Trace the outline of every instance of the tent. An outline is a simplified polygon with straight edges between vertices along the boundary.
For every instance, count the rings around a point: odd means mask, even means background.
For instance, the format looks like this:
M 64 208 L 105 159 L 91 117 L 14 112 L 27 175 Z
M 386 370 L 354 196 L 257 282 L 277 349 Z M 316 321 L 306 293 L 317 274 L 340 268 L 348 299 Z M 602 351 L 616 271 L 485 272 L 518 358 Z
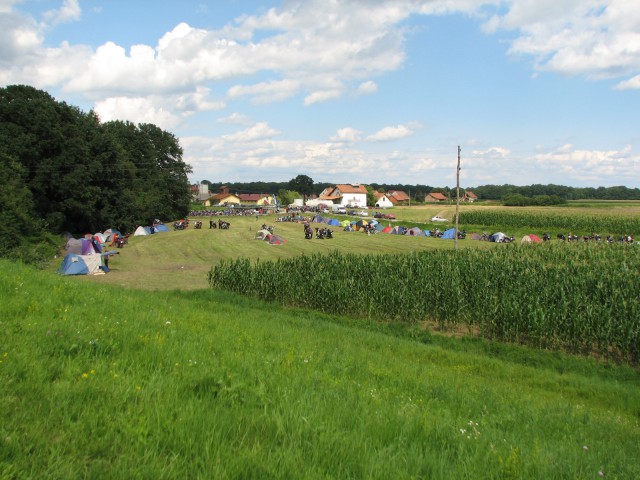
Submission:
M 150 231 L 149 227 L 138 226 L 133 235 L 135 236 L 139 236 L 150 235 Z
M 404 232 L 404 227 L 400 226 L 397 226 L 393 227 L 390 233 L 396 235 L 405 233 Z
M 455 239 L 455 233 L 456 229 L 454 228 L 450 228 L 444 232 L 441 238 L 442 239 Z
M 340 226 L 340 221 L 336 219 L 329 219 L 328 224 L 328 225 L 333 226 Z
M 280 245 L 285 243 L 286 241 L 282 236 L 274 234 L 270 235 L 269 244 L 274 245 Z
M 67 240 L 65 247 L 66 254 L 87 255 L 92 255 L 101 251 L 98 246 L 97 250 L 93 241 L 85 238 L 79 239 L 72 239 Z
M 257 231 L 255 238 L 257 240 L 267 240 L 272 234 L 268 230 L 264 229 Z
M 529 235 L 531 242 L 536 243 L 542 243 L 542 239 L 536 235 L 532 234 Z
M 418 227 L 414 227 L 410 229 L 408 229 L 405 233 L 405 235 L 414 236 L 425 236 L 425 234 L 423 230 L 422 230 Z
M 102 265 L 102 259 L 101 255 L 87 255 L 67 254 L 64 258 L 62 263 L 58 270 L 58 273 L 64 275 L 79 275 L 94 274 L 102 272 L 100 268 Z
M 317 214 L 312 218 L 312 222 L 317 223 L 322 223 L 324 219 L 323 218 L 321 215 Z
M 382 233 L 390 233 L 392 231 L 393 227 L 389 226 L 388 226 L 384 228 L 383 227 Z
M 99 243 L 104 244 L 109 236 L 99 232 L 94 234 L 94 239 L 96 239 Z
M 346 226 L 343 230 L 346 231 L 354 231 L 354 230 L 351 225 Z
M 344 220 L 340 222 L 340 226 L 345 227 L 346 227 L 350 225 L 350 221 L 348 220 Z
M 155 225 L 155 231 L 156 233 L 163 232 L 169 232 L 170 230 L 164 223 L 160 223 L 160 224 Z
M 359 230 L 365 226 L 366 226 L 370 223 L 368 221 L 364 220 L 358 220 L 360 221 L 356 222 L 356 229 Z
M 381 232 L 386 228 L 381 223 L 376 223 L 375 225 L 375 229 L 377 232 Z
M 496 232 L 498 233 L 495 233 L 490 236 L 490 241 L 493 242 L 502 242 L 504 239 L 506 235 L 505 234 L 501 232 Z

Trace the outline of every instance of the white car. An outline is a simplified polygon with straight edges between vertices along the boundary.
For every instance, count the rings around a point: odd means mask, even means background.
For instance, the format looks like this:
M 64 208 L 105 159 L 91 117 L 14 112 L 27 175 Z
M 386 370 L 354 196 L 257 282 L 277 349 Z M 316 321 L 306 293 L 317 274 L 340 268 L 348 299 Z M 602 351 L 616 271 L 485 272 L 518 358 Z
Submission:
M 447 222 L 448 220 L 439 216 L 435 215 L 437 216 L 432 217 L 431 220 L 433 222 Z
M 366 211 L 360 211 L 359 214 L 360 216 L 365 217 L 369 216 L 369 213 Z

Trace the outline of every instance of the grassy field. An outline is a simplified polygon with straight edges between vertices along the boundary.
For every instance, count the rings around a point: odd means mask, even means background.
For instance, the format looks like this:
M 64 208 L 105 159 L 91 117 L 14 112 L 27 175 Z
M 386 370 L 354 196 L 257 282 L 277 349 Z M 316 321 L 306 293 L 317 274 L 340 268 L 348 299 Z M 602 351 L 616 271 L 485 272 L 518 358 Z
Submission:
M 61 277 L 0 260 L 0 383 L 0 478 L 433 478 L 640 478 L 640 372 L 628 367 L 471 339 L 413 336 L 392 326 L 286 308 L 212 290 L 144 292 L 134 286 L 98 285 L 80 278 Z M 124 260 L 133 247 L 161 241 L 160 235 L 134 241 L 116 262 Z M 103 278 L 120 276 L 117 268 Z
M 134 238 L 110 262 L 110 274 L 68 278 L 53 274 L 61 259 L 44 272 L 0 260 L 0 479 L 37 478 L 422 478 L 551 478 L 640 478 L 640 373 L 637 368 L 594 359 L 498 343 L 470 337 L 441 336 L 395 323 L 344 317 L 277 305 L 207 288 L 207 273 L 219 260 L 242 257 L 262 261 L 338 250 L 345 254 L 395 254 L 453 248 L 453 241 L 379 234 L 371 236 L 335 228 L 334 240 L 304 240 L 301 225 L 251 218 L 231 218 L 231 230 L 188 230 Z M 450 217 L 448 210 L 415 207 L 393 210 L 406 223 L 424 221 L 434 214 Z M 253 238 L 263 221 L 288 240 L 276 247 Z M 506 248 L 510 246 L 463 240 L 459 248 Z
M 332 228 L 335 238 L 328 240 L 304 240 L 303 225 L 289 222 L 275 222 L 276 216 L 261 217 L 257 222 L 255 217 L 230 217 L 231 226 L 230 230 L 208 229 L 208 218 L 200 231 L 192 228 L 181 231 L 173 231 L 150 236 L 131 237 L 119 256 L 111 257 L 110 266 L 113 270 L 109 275 L 83 277 L 85 281 L 151 290 L 177 289 L 188 290 L 207 288 L 207 271 L 222 259 L 243 257 L 251 259 L 271 260 L 339 250 L 344 253 L 373 254 L 399 254 L 430 249 L 453 248 L 453 241 L 430 238 L 380 234 L 369 236 L 360 232 L 345 232 L 339 227 Z M 255 235 L 264 222 L 275 227 L 275 233 L 282 235 L 287 241 L 285 245 L 275 246 L 255 239 Z M 460 248 L 490 248 L 494 246 L 484 242 L 460 241 Z M 57 269 L 58 263 L 52 265 L 51 270 Z

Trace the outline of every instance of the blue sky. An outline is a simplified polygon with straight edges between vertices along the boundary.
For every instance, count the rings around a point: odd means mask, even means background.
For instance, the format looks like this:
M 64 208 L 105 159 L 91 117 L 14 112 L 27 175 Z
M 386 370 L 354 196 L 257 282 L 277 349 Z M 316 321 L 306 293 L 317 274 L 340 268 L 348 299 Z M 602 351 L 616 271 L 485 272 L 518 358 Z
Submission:
M 454 185 L 458 144 L 462 149 L 461 185 L 552 183 L 573 186 L 640 186 L 640 10 L 629 0 L 378 0 L 234 1 L 0 0 L 0 85 L 30 84 L 86 111 L 94 109 L 104 121 L 116 119 L 155 124 L 177 135 L 184 150 L 184 160 L 193 167 L 192 182 L 287 181 L 301 173 L 319 182 Z

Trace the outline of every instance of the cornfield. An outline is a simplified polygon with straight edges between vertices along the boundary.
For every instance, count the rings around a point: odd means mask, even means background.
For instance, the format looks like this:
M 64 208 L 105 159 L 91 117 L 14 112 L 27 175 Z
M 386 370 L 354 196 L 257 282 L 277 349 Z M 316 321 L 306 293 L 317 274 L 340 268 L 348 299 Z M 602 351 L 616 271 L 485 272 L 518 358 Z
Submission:
M 489 250 L 464 249 L 459 251 L 439 250 L 402 255 L 361 256 L 340 254 L 303 256 L 274 262 L 251 262 L 247 259 L 225 260 L 209 271 L 209 283 L 211 287 L 253 296 L 284 305 L 311 308 L 327 313 L 380 320 L 416 323 L 424 321 L 435 322 L 445 331 L 465 327 L 487 338 L 551 349 L 560 349 L 620 358 L 635 363 L 640 359 L 640 249 L 633 245 L 584 243 L 564 244 L 510 245 Z
M 609 234 L 618 235 L 632 234 L 640 230 L 640 221 L 636 218 L 629 216 L 582 215 L 570 214 L 564 215 L 556 213 L 550 215 L 542 212 L 488 211 L 475 210 L 461 213 L 459 219 L 461 224 L 484 226 L 500 225 L 507 227 L 558 230 L 554 233 L 581 232 L 585 234 L 597 233 L 605 236 Z

